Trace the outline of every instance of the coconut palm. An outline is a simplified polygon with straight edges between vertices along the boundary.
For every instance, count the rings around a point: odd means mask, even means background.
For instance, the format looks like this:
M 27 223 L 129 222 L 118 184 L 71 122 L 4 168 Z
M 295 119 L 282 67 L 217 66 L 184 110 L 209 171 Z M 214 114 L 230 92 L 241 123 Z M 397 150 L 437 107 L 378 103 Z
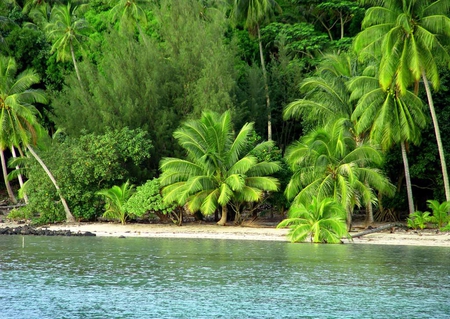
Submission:
M 134 194 L 134 186 L 127 181 L 120 186 L 116 185 L 109 189 L 104 189 L 97 192 L 96 194 L 104 197 L 106 201 L 105 207 L 106 211 L 102 216 L 108 219 L 115 219 L 119 220 L 123 224 L 125 224 L 128 217 L 127 210 L 125 205 L 130 197 Z
M 402 95 L 393 84 L 386 90 L 381 87 L 377 76 L 369 75 L 356 77 L 349 82 L 349 87 L 352 92 L 352 100 L 358 100 L 357 105 L 351 118 L 356 121 L 355 128 L 357 134 L 370 131 L 370 139 L 380 145 L 385 150 L 390 148 L 395 144 L 400 144 L 403 158 L 408 199 L 409 209 L 410 214 L 414 213 L 414 205 L 408 159 L 406 151 L 406 144 L 411 143 L 419 145 L 421 136 L 420 129 L 424 128 L 426 124 L 426 117 L 424 113 L 424 106 L 420 98 L 412 92 L 408 90 Z
M 288 218 L 279 223 L 277 228 L 281 228 L 289 226 L 290 230 L 288 236 L 291 242 L 298 242 L 305 241 L 310 235 L 310 241 L 316 243 L 341 243 L 341 238 L 345 237 L 349 237 L 346 224 L 346 209 L 332 198 L 327 197 L 319 201 L 317 197 L 313 197 L 311 202 L 307 205 L 301 204 L 291 206 L 288 213 Z
M 353 106 L 350 102 L 350 92 L 345 83 L 354 76 L 356 68 L 355 62 L 350 54 L 343 53 L 341 54 L 329 54 L 324 57 L 313 77 L 306 78 L 300 85 L 300 92 L 304 94 L 303 98 L 292 102 L 286 106 L 283 112 L 284 119 L 287 120 L 292 118 L 297 119 L 303 118 L 316 125 L 324 125 L 329 122 L 342 117 L 350 118 L 353 111 Z
M 76 47 L 83 48 L 82 42 L 88 38 L 83 34 L 89 29 L 86 20 L 78 15 L 80 7 L 76 6 L 73 7 L 69 2 L 67 5 L 56 5 L 51 9 L 50 21 L 45 28 L 49 37 L 53 42 L 51 52 L 57 52 L 57 61 L 69 61 L 71 58 L 80 85 L 82 83 L 76 60 L 75 51 Z
M 285 190 L 285 195 L 294 205 L 299 206 L 300 204 L 307 205 L 316 197 L 320 201 L 327 197 L 331 197 L 337 202 L 341 203 L 347 212 L 347 223 L 350 228 L 352 213 L 355 205 L 360 206 L 377 202 L 374 190 L 391 195 L 394 191 L 394 187 L 378 168 L 384 159 L 381 152 L 365 141 L 357 143 L 350 131 L 351 125 L 346 118 L 337 120 L 324 128 L 317 128 L 287 148 L 285 157 L 293 172 L 292 176 Z
M 269 90 L 268 85 L 267 73 L 265 65 L 260 29 L 261 24 L 271 20 L 275 12 L 280 12 L 281 8 L 275 0 L 233 0 L 233 15 L 235 20 L 244 22 L 244 27 L 248 30 L 251 35 L 256 35 L 258 40 L 261 65 L 264 81 L 266 100 L 266 106 L 268 114 L 268 141 L 272 140 L 271 114 Z
M 253 123 L 246 123 L 234 137 L 230 114 L 228 111 L 220 115 L 214 112 L 208 111 L 203 113 L 200 120 L 192 120 L 183 124 L 181 128 L 175 131 L 174 136 L 187 153 L 187 159 L 175 158 L 164 158 L 160 164 L 161 171 L 160 182 L 164 199 L 166 203 L 176 202 L 181 205 L 186 205 L 191 212 L 201 211 L 205 215 L 210 215 L 221 205 L 222 215 L 218 225 L 225 225 L 227 219 L 228 203 L 239 198 L 246 202 L 256 202 L 262 199 L 266 191 L 278 191 L 279 184 L 277 179 L 267 176 L 279 170 L 280 166 L 278 162 L 261 162 L 248 151 L 257 152 L 274 146 L 272 141 L 262 143 L 252 148 L 249 143 L 249 138 L 255 132 Z
M 448 0 L 405 0 L 401 1 L 393 0 L 362 0 L 362 5 L 373 5 L 366 12 L 362 25 L 363 30 L 355 37 L 354 47 L 362 58 L 371 57 L 381 57 L 379 80 L 381 85 L 384 90 L 391 88 L 393 83 L 402 95 L 406 93 L 408 87 L 414 83 L 418 84 L 421 78 L 425 87 L 439 151 L 445 191 L 447 201 L 450 201 L 450 189 L 444 151 L 443 147 L 429 83 L 429 79 L 435 90 L 439 85 L 439 76 L 438 63 L 450 64 L 450 55 L 444 45 L 448 42 L 450 35 L 450 6 Z
M 111 0 L 110 3 L 114 6 L 110 11 L 112 23 L 120 19 L 120 27 L 127 30 L 131 26 L 142 24 L 144 27 L 147 23 L 147 19 L 145 11 L 144 12 L 143 7 L 148 6 L 151 2 L 148 0 Z
M 26 148 L 38 162 L 45 171 L 57 190 L 64 208 L 67 222 L 73 222 L 74 218 L 66 202 L 54 177 L 49 169 L 35 151 L 33 147 L 36 143 L 39 135 L 43 134 L 44 130 L 37 120 L 38 112 L 32 103 L 46 103 L 47 99 L 43 91 L 31 89 L 32 85 L 39 82 L 39 77 L 33 70 L 28 69 L 16 76 L 17 68 L 15 60 L 9 57 L 0 56 L 0 150 L 10 147 Z M 0 154 L 4 154 L 1 150 Z

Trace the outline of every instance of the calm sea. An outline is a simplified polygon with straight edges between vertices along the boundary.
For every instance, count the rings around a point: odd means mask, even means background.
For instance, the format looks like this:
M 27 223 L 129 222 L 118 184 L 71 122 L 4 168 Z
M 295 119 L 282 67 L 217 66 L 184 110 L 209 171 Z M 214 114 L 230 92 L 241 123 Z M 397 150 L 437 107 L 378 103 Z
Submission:
M 400 246 L 291 244 L 283 242 L 189 239 L 40 237 L 0 236 L 0 319 L 89 318 L 279 318 L 450 318 L 450 248 Z

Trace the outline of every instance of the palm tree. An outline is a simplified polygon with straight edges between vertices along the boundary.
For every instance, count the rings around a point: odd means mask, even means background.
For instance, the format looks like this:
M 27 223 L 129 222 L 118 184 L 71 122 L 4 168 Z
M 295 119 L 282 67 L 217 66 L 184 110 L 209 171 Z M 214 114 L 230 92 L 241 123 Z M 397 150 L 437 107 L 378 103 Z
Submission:
M 260 29 L 261 24 L 271 20 L 275 12 L 280 12 L 281 8 L 275 0 L 233 0 L 234 5 L 233 8 L 233 15 L 236 20 L 244 22 L 244 26 L 252 35 L 256 35 L 258 39 L 261 65 L 264 81 L 266 100 L 266 106 L 268 114 L 268 141 L 272 140 L 271 114 L 270 99 L 267 75 L 264 58 Z
M 160 164 L 161 171 L 160 182 L 165 203 L 176 202 L 181 205 L 186 204 L 191 212 L 201 211 L 204 215 L 211 215 L 220 205 L 222 209 L 222 215 L 218 225 L 225 225 L 227 220 L 227 205 L 233 200 L 240 198 L 246 202 L 256 202 L 262 199 L 266 191 L 278 191 L 279 184 L 277 178 L 266 176 L 274 173 L 280 169 L 279 162 L 259 162 L 255 156 L 249 154 L 249 151 L 255 152 L 272 147 L 274 142 L 268 141 L 251 148 L 249 142 L 249 137 L 255 132 L 253 123 L 246 123 L 234 137 L 230 114 L 228 111 L 220 115 L 214 112 L 208 111 L 203 113 L 200 120 L 192 120 L 183 124 L 181 128 L 175 131 L 174 136 L 187 153 L 187 159 L 173 158 L 164 158 Z
M 405 94 L 408 87 L 414 83 L 418 84 L 421 78 L 425 87 L 434 128 L 439 152 L 446 196 L 446 200 L 450 201 L 450 188 L 444 151 L 429 83 L 429 78 L 433 87 L 437 89 L 439 85 L 439 76 L 438 63 L 450 64 L 450 55 L 444 45 L 450 37 L 450 6 L 448 0 L 405 0 L 401 1 L 393 0 L 363 0 L 362 5 L 374 5 L 367 10 L 362 25 L 363 30 L 355 37 L 354 47 L 362 58 L 371 57 L 381 57 L 379 79 L 382 89 L 386 90 L 394 84 L 401 95 Z
M 277 228 L 281 228 L 290 226 L 290 230 L 288 236 L 292 242 L 298 242 L 305 241 L 309 235 L 311 242 L 318 243 L 341 243 L 341 237 L 349 237 L 346 225 L 346 209 L 332 198 L 327 197 L 319 201 L 317 197 L 313 197 L 311 203 L 307 205 L 301 204 L 291 206 L 288 214 L 288 218 L 279 223 Z
M 52 8 L 50 19 L 50 23 L 46 25 L 45 29 L 47 30 L 49 38 L 53 40 L 53 44 L 51 50 L 52 53 L 56 51 L 57 53 L 57 61 L 69 61 L 71 58 L 80 85 L 82 85 L 81 79 L 78 68 L 75 55 L 75 48 L 78 47 L 83 48 L 82 42 L 86 40 L 86 36 L 84 34 L 88 29 L 88 25 L 85 19 L 81 18 L 77 15 L 80 8 L 78 6 L 72 7 L 69 2 L 66 6 L 62 5 L 57 5 Z
M 400 144 L 402 152 L 407 190 L 410 215 L 414 213 L 414 205 L 408 159 L 406 152 L 406 144 L 410 142 L 415 144 L 419 144 L 421 135 L 419 130 L 425 127 L 426 123 L 426 117 L 424 113 L 422 101 L 412 92 L 408 90 L 402 95 L 393 84 L 385 91 L 380 85 L 377 76 L 366 75 L 353 78 L 349 83 L 349 87 L 352 92 L 351 99 L 359 101 L 352 115 L 352 120 L 356 121 L 355 127 L 356 135 L 370 130 L 370 139 L 380 145 L 385 150 L 390 148 L 394 144 Z
M 66 214 L 66 220 L 73 223 L 74 219 L 67 204 L 53 175 L 45 164 L 35 151 L 32 146 L 36 144 L 38 136 L 44 132 L 44 130 L 37 120 L 38 112 L 32 103 L 47 103 L 47 99 L 42 90 L 37 90 L 31 89 L 31 86 L 39 82 L 39 77 L 33 70 L 29 69 L 25 70 L 16 77 L 17 69 L 15 59 L 2 56 L 0 57 L 0 150 L 3 150 L 9 147 L 23 147 L 27 149 L 38 162 L 48 175 L 58 192 Z
M 329 54 L 324 57 L 313 77 L 306 78 L 301 84 L 300 91 L 304 94 L 303 98 L 292 102 L 286 106 L 283 112 L 283 116 L 285 120 L 293 118 L 298 119 L 303 118 L 316 125 L 324 125 L 339 118 L 345 117 L 350 118 L 353 111 L 353 106 L 350 102 L 350 92 L 345 83 L 354 76 L 356 67 L 354 60 L 350 54 L 342 53 L 340 54 Z
M 308 205 L 316 196 L 319 201 L 327 197 L 332 197 L 337 202 L 341 203 L 347 212 L 347 223 L 350 228 L 352 213 L 355 205 L 359 206 L 377 202 L 373 189 L 388 194 L 393 194 L 394 187 L 377 167 L 381 165 L 383 158 L 382 153 L 366 142 L 362 141 L 357 143 L 350 131 L 351 125 L 346 118 L 337 120 L 324 128 L 316 129 L 288 147 L 285 157 L 293 172 L 292 176 L 285 190 L 286 197 L 293 202 L 293 205 Z
M 149 4 L 151 2 L 148 0 L 111 0 L 110 2 L 114 5 L 110 12 L 111 16 L 111 20 L 114 22 L 120 19 L 120 25 L 121 29 L 128 31 L 130 27 L 136 25 L 139 27 L 140 23 L 145 26 L 147 23 L 147 19 L 146 14 L 142 7 Z
M 106 200 L 105 208 L 106 210 L 103 217 L 110 219 L 117 219 L 123 224 L 125 224 L 128 217 L 127 213 L 126 204 L 128 200 L 134 193 L 134 186 L 127 181 L 123 184 L 120 187 L 116 185 L 109 189 L 104 189 L 97 192 L 96 194 L 103 196 Z

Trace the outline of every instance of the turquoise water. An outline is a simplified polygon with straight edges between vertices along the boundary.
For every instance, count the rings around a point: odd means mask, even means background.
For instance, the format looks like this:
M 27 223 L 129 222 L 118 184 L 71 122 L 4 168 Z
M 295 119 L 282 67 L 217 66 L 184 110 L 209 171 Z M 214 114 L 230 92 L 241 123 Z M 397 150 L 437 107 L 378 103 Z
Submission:
M 318 245 L 249 241 L 181 239 L 25 237 L 25 247 L 22 249 L 22 236 L 0 236 L 0 318 L 34 319 L 59 318 L 282 318 L 450 318 L 450 248 L 365 245 Z

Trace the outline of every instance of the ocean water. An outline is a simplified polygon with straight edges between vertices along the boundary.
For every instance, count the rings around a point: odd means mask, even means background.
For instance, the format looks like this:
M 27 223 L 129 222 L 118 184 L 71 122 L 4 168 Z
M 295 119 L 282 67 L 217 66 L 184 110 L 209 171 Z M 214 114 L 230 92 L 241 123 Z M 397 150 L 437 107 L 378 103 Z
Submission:
M 0 236 L 0 319 L 90 318 L 318 318 L 450 318 L 450 249 L 439 247 L 417 247 L 407 246 L 295 244 L 280 242 L 193 239 L 44 237 Z

